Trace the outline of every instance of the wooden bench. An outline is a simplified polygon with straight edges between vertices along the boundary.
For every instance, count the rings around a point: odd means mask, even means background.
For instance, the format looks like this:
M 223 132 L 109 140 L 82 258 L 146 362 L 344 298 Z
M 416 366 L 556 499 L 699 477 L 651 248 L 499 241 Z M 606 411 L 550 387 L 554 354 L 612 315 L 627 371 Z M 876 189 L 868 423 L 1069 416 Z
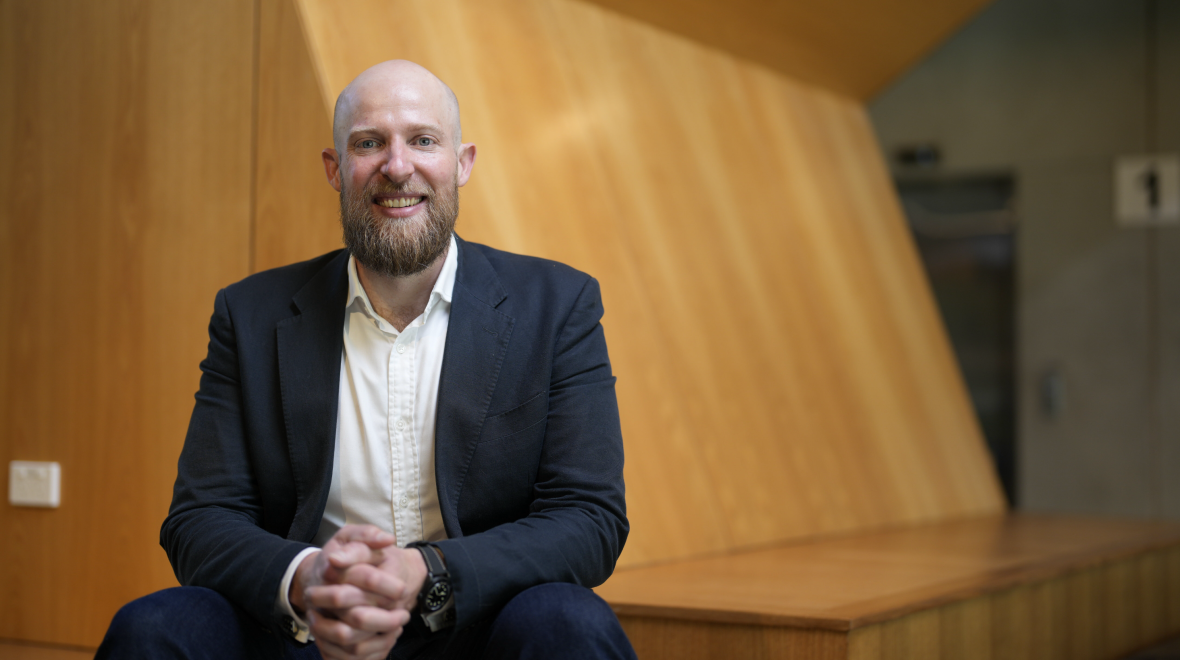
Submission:
M 620 571 L 596 591 L 615 608 L 642 660 L 709 658 L 784 658 L 882 660 L 925 658 L 1048 658 L 1077 659 L 1117 657 L 1180 631 L 1180 524 L 1020 515 L 986 517 L 849 535 Z

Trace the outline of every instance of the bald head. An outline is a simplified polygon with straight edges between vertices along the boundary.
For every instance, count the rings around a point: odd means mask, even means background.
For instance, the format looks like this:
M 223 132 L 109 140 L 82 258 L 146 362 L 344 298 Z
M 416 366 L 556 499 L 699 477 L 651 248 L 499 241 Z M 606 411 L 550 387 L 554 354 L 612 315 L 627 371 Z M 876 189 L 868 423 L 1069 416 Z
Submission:
M 363 112 L 375 105 L 410 101 L 435 108 L 438 120 L 448 132 L 455 149 L 459 148 L 462 140 L 458 100 L 451 88 L 427 69 L 413 62 L 405 60 L 391 60 L 376 65 L 359 74 L 340 94 L 335 105 L 333 124 L 333 141 L 337 151 L 341 152 L 359 112 Z

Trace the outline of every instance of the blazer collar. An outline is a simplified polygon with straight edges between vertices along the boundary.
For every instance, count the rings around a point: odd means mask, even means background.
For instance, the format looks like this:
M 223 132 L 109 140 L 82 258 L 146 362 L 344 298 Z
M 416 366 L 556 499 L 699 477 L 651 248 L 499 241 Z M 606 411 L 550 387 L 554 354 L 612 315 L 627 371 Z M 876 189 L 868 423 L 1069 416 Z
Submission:
M 330 489 L 337 417 L 339 383 L 343 345 L 343 325 L 348 285 L 347 275 L 348 251 L 342 250 L 291 299 L 299 313 L 278 323 L 276 331 L 280 387 L 289 456 L 296 494 L 296 513 L 287 538 L 309 542 L 317 532 Z
M 494 308 L 498 306 L 507 296 L 497 273 L 485 256 L 477 249 L 456 235 L 455 239 L 459 247 L 459 258 L 456 279 L 456 287 L 461 286 L 467 289 L 468 293 L 484 304 Z
M 479 250 L 459 239 L 459 261 L 439 385 L 435 440 L 435 468 L 439 502 L 448 538 L 462 537 L 458 517 L 459 496 L 494 393 L 501 365 L 508 347 L 515 319 L 496 308 L 508 297 L 493 266 Z

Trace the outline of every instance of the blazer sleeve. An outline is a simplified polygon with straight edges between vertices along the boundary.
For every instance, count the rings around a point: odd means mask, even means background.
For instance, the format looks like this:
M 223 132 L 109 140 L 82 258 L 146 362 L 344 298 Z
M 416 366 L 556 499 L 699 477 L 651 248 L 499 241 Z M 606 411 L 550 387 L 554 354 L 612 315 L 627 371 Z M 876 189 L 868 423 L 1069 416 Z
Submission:
M 243 608 L 262 624 L 283 627 L 274 610 L 275 597 L 288 564 L 308 544 L 287 540 L 262 528 L 262 503 L 244 430 L 238 352 L 238 342 L 225 290 L 218 292 L 210 325 L 208 354 L 200 366 L 202 373 L 191 420 L 179 462 L 171 509 L 161 528 L 161 541 L 181 585 L 212 588 Z
M 567 582 L 594 588 L 610 576 L 628 534 L 623 475 L 623 446 L 615 389 L 601 321 L 603 310 L 597 281 L 588 277 L 555 341 L 545 436 L 530 512 L 526 517 L 478 533 L 439 542 L 452 577 L 456 603 L 456 631 L 490 614 L 524 589 L 546 582 Z

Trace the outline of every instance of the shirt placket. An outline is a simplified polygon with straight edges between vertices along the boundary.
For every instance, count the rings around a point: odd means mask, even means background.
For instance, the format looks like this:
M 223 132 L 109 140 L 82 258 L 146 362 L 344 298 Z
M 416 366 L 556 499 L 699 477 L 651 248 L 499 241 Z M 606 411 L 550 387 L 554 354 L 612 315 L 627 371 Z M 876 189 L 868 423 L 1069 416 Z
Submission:
M 387 418 L 392 466 L 391 505 L 395 527 L 394 531 L 400 545 L 416 539 L 420 534 L 412 514 L 417 497 L 410 498 L 411 486 L 417 482 L 415 439 L 413 431 L 413 409 L 416 392 L 416 346 L 417 334 L 412 328 L 407 328 L 396 337 L 390 357 L 389 372 L 390 399 L 388 403 L 389 414 Z
M 419 328 L 411 324 L 407 331 L 409 343 L 407 347 L 406 380 L 410 393 L 404 404 L 404 412 L 405 430 L 402 445 L 406 461 L 406 484 L 399 501 L 402 505 L 402 515 L 406 518 L 407 540 L 420 540 L 422 534 L 418 492 L 419 486 L 418 435 L 414 418 L 417 404 L 417 391 L 418 347 L 420 336 Z

